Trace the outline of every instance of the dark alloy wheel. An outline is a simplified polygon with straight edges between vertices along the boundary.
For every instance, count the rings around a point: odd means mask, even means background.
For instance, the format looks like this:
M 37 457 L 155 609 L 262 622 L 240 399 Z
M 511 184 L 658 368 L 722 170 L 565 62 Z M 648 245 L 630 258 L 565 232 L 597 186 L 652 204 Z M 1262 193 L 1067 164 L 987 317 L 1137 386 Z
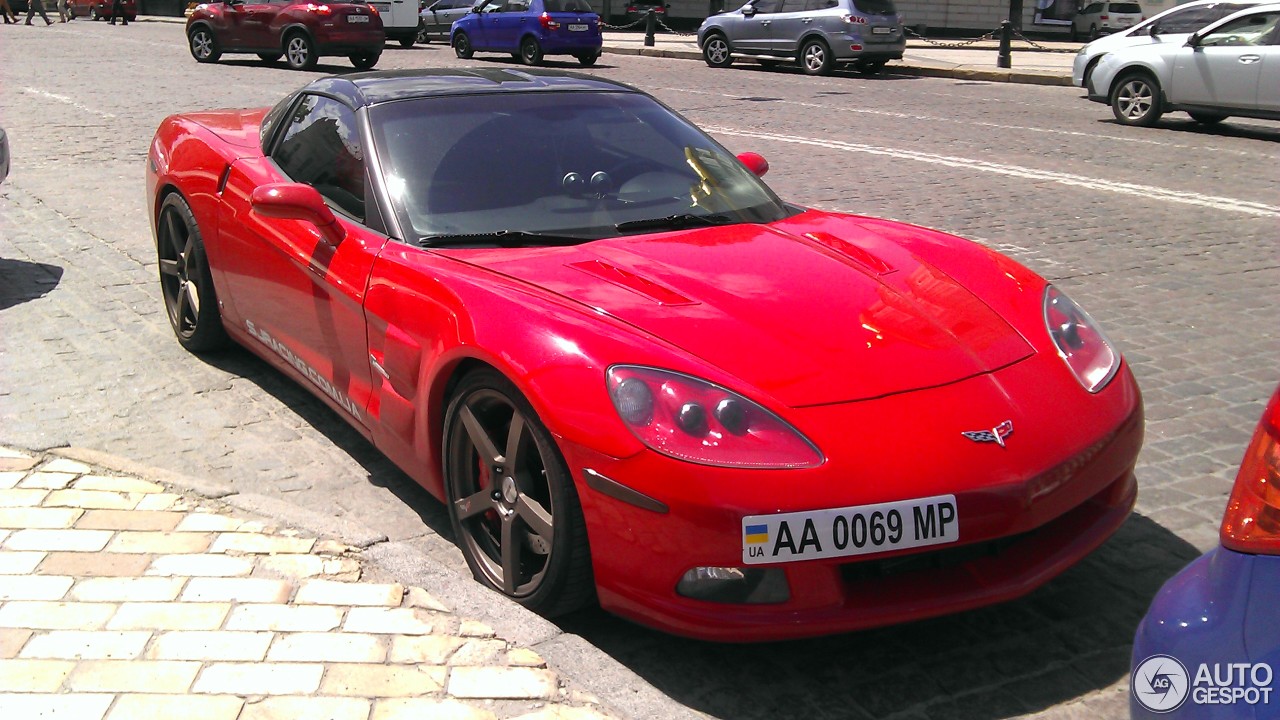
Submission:
M 822 40 L 812 39 L 805 42 L 801 49 L 800 56 L 801 69 L 808 75 L 830 75 L 833 63 L 830 50 Z
M 221 51 L 218 43 L 210 28 L 203 26 L 199 26 L 191 31 L 189 38 L 189 49 L 194 59 L 201 63 L 214 63 L 221 57 Z
M 1157 82 L 1148 73 L 1140 72 L 1122 76 L 1115 84 L 1111 96 L 1111 105 L 1114 117 L 1122 124 L 1149 127 L 1154 125 L 1163 114 L 1161 91 Z
M 523 39 L 520 45 L 520 59 L 526 65 L 535 66 L 541 64 L 543 57 L 543 52 L 537 40 L 531 36 Z
M 729 67 L 733 61 L 730 45 L 725 37 L 718 33 L 707 36 L 703 46 L 703 53 L 704 59 L 708 66 L 716 68 L 722 68 Z
M 381 53 L 370 51 L 362 51 L 349 54 L 349 60 L 356 69 L 361 70 L 368 70 L 373 68 L 377 63 L 380 58 Z
M 453 39 L 453 46 L 456 56 L 461 59 L 469 59 L 473 56 L 474 51 L 469 38 L 465 32 L 457 32 Z
M 91 7 L 89 16 L 91 20 L 96 22 L 102 18 L 95 7 Z
M 308 35 L 302 32 L 294 32 L 285 38 L 285 59 L 289 67 L 296 70 L 309 70 L 316 65 L 318 58 L 316 54 L 314 44 Z
M 453 394 L 445 416 L 444 473 L 451 520 L 458 543 L 476 579 L 535 611 L 551 616 L 575 610 L 590 600 L 594 591 L 586 529 L 573 481 L 555 442 L 526 399 L 511 382 L 491 368 L 471 372 L 461 380 Z
M 200 231 L 188 204 L 179 193 L 171 193 L 161 205 L 157 227 L 157 249 L 161 289 L 170 323 L 180 344 L 189 351 L 199 353 L 215 350 L 228 345 L 228 337 L 222 324 L 216 295 Z

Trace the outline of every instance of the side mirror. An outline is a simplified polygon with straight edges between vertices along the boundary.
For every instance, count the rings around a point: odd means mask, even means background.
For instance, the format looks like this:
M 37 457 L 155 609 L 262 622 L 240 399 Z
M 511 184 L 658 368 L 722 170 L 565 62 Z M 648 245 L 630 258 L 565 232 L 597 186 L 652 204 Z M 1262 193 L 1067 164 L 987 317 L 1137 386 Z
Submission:
M 753 17 L 757 12 L 753 5 L 744 5 L 741 10 L 742 14 L 746 17 Z
M 1160 27 L 1160 23 L 1152 23 L 1148 31 L 1149 36 L 1153 37 L 1157 37 L 1161 32 Z
M 1195 48 L 1199 47 L 1202 39 L 1199 35 L 1194 33 L 1189 36 L 1185 43 L 1185 47 Z
M 745 165 L 752 173 L 758 177 L 762 177 L 769 171 L 769 165 L 766 159 L 762 156 L 753 152 L 745 152 L 737 155 L 737 159 Z
M 274 183 L 254 188 L 250 198 L 250 203 L 254 212 L 265 217 L 296 220 L 310 222 L 315 225 L 325 241 L 334 246 L 339 244 L 346 238 L 346 231 L 326 204 L 320 194 L 311 186 L 298 183 Z

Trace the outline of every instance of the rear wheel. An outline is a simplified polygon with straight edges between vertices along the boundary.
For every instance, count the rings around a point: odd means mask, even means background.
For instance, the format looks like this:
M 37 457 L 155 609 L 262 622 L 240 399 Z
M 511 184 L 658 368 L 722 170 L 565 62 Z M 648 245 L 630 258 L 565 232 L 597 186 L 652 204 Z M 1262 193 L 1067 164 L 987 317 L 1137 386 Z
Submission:
M 308 70 L 314 67 L 318 60 L 313 43 L 309 36 L 301 32 L 294 32 L 285 38 L 285 59 L 289 67 L 296 70 Z
M 1096 25 L 1092 25 L 1089 30 L 1088 39 L 1091 42 L 1099 38 L 1100 34 Z
M 718 33 L 708 35 L 704 42 L 703 49 L 704 60 L 710 67 L 721 68 L 729 67 L 733 61 L 730 45 L 725 37 Z
M 1195 122 L 1205 125 L 1215 125 L 1225 120 L 1229 116 L 1216 114 L 1199 112 L 1191 112 L 1190 115 Z
M 416 32 L 414 36 L 408 36 L 402 37 L 398 40 L 402 48 L 408 48 L 413 47 L 417 39 Z
M 157 249 L 162 293 L 170 323 L 180 344 L 191 353 L 202 353 L 218 349 L 230 343 L 222 324 L 216 296 L 201 234 L 192 212 L 183 197 L 176 192 L 169 195 L 162 204 L 157 225 Z
M 522 40 L 520 46 L 520 58 L 523 63 L 527 65 L 534 66 L 541 64 L 543 57 L 543 52 L 536 38 L 529 36 Z
M 194 59 L 201 63 L 214 63 L 222 56 L 218 43 L 211 30 L 205 26 L 198 26 L 189 33 L 189 49 Z
M 576 57 L 581 66 L 588 67 L 595 65 L 601 54 L 592 52 L 594 53 L 586 53 L 577 55 Z
M 453 39 L 453 46 L 456 56 L 461 59 L 469 59 L 474 55 L 474 50 L 466 33 L 461 31 L 456 33 Z
M 98 21 L 102 18 L 95 7 L 91 7 L 89 16 L 92 21 Z
M 258 56 L 264 63 L 274 63 L 278 61 L 283 57 L 283 53 L 259 53 Z
M 1158 84 L 1151 76 L 1144 73 L 1133 73 L 1121 77 L 1116 83 L 1111 95 L 1111 104 L 1115 118 L 1122 124 L 1148 127 L 1154 125 L 1159 119 L 1163 112 L 1161 105 L 1161 92 Z
M 352 52 L 348 57 L 354 67 L 360 70 L 368 70 L 374 67 L 377 63 L 380 57 L 381 52 L 367 51 Z
M 817 39 L 812 39 L 805 42 L 801 49 L 800 58 L 801 67 L 806 74 L 813 75 L 829 75 L 832 68 L 831 52 L 824 41 Z

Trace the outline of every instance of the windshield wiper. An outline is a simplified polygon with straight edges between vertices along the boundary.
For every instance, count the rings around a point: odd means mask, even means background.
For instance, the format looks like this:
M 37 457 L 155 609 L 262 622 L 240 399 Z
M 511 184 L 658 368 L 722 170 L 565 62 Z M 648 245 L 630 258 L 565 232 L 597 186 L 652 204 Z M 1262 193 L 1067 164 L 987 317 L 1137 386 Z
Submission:
M 621 232 L 644 230 L 671 229 L 681 229 L 695 225 L 714 226 L 733 222 L 733 218 L 720 214 L 701 215 L 687 214 L 677 214 L 665 217 L 622 222 L 615 225 L 615 229 Z
M 520 230 L 501 230 L 492 232 L 472 233 L 438 234 L 419 237 L 417 243 L 423 247 L 441 247 L 479 245 L 496 245 L 500 247 L 569 246 L 588 242 L 597 238 L 568 235 L 562 235 Z

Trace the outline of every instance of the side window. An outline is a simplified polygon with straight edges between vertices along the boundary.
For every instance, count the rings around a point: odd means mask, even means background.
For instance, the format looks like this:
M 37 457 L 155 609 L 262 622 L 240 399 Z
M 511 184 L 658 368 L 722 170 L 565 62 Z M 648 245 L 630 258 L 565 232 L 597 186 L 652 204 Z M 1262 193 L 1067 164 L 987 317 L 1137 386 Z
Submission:
M 1090 14 L 1096 14 L 1102 12 L 1102 3 L 1093 3 L 1088 5 L 1084 11 L 1085 13 Z
M 814 11 L 834 8 L 838 6 L 838 0 L 807 0 L 805 7 L 805 11 Z
M 501 12 L 507 0 L 486 0 L 480 8 L 480 13 L 490 13 Z
M 529 4 L 528 0 L 510 0 L 503 11 L 504 12 L 512 13 L 521 12 L 527 12 L 529 9 Z
M 1270 39 L 1280 19 L 1280 13 L 1260 13 L 1237 19 L 1202 37 L 1201 46 L 1249 46 L 1270 44 Z
M 272 153 L 272 157 L 286 175 L 294 181 L 311 185 L 327 200 L 343 212 L 364 223 L 365 174 L 362 149 L 354 111 L 335 100 L 317 95 L 304 95 L 288 117 L 283 137 Z
M 782 0 L 782 2 L 778 12 L 787 13 L 801 12 L 806 10 L 807 0 Z
M 758 0 L 753 6 L 758 14 L 766 14 L 779 12 L 782 0 Z

